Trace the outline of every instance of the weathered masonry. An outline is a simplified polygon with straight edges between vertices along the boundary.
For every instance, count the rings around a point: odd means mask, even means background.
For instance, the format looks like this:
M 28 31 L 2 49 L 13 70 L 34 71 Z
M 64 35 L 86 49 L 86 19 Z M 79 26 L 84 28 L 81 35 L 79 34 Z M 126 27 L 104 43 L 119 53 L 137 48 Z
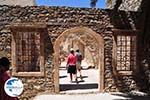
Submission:
M 35 0 L 0 0 L 1 4 L 0 2 L 0 5 L 14 5 L 27 6 L 35 6 L 36 4 Z
M 18 77 L 23 81 L 25 89 L 20 98 L 30 98 L 34 96 L 38 93 L 46 92 L 55 93 L 59 93 L 59 65 L 61 60 L 65 57 L 70 47 L 74 47 L 78 46 L 78 48 L 82 49 L 82 52 L 87 52 L 91 55 L 85 55 L 92 59 L 93 65 L 99 69 L 99 92 L 122 91 L 139 90 L 140 83 L 137 77 L 140 72 L 140 61 L 139 57 L 138 45 L 140 42 L 139 35 L 141 32 L 139 21 L 140 22 L 142 17 L 140 13 L 132 12 L 127 12 L 121 11 L 115 12 L 110 10 L 92 9 L 84 8 L 50 7 L 30 7 L 8 6 L 0 6 L 0 56 L 6 56 L 10 58 L 12 66 L 12 75 Z M 92 60 L 86 59 L 90 62 Z

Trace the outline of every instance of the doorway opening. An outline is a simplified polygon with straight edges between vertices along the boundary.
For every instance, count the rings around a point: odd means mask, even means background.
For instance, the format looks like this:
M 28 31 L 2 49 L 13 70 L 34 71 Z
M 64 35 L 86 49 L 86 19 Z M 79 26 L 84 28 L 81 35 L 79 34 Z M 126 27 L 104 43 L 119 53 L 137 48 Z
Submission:
M 98 34 L 90 29 L 86 27 L 74 27 L 76 28 L 72 28 L 65 31 L 58 37 L 54 45 L 55 59 L 55 74 L 54 72 L 55 77 L 54 82 L 55 80 L 55 92 L 66 93 L 93 92 L 101 92 L 103 91 L 104 81 L 104 42 L 102 36 Z M 83 56 L 82 65 L 81 63 L 82 69 L 82 81 L 79 77 L 79 73 L 77 71 L 78 80 L 78 84 L 73 82 L 72 84 L 69 79 L 69 75 L 67 74 L 66 65 L 66 59 L 68 55 L 71 48 L 75 49 L 73 50 L 79 49 L 81 52 Z

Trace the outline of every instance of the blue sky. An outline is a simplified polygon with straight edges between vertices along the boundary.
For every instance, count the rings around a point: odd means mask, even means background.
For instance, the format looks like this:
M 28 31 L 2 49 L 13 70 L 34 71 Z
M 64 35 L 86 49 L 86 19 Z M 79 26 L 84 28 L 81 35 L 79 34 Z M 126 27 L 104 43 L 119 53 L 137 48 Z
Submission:
M 52 6 L 62 6 L 77 7 L 84 7 L 89 8 L 90 6 L 90 0 L 36 0 L 37 5 L 41 6 L 39 5 Z M 105 8 L 105 0 L 98 0 L 98 2 L 96 6 L 96 8 Z

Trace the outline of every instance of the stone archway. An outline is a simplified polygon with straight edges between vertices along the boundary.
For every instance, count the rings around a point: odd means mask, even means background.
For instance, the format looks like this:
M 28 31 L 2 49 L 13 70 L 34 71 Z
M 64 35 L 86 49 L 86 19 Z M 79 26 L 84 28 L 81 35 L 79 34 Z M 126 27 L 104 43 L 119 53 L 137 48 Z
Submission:
M 54 78 L 55 92 L 58 93 L 59 93 L 59 68 L 60 62 L 59 64 L 61 53 L 60 53 L 62 46 L 61 48 L 61 43 L 67 40 L 66 39 L 67 37 L 68 41 L 71 41 L 70 44 L 68 44 L 67 48 L 74 47 L 73 44 L 72 46 L 74 40 L 80 41 L 78 42 L 81 44 L 87 45 L 86 46 L 89 51 L 89 52 L 93 52 L 91 54 L 93 57 L 94 55 L 93 60 L 96 64 L 96 65 L 99 70 L 99 75 L 98 88 L 100 92 L 102 92 L 104 88 L 104 41 L 101 35 L 98 34 L 89 28 L 85 27 L 74 27 L 76 28 L 72 28 L 65 31 L 56 39 L 54 46 Z

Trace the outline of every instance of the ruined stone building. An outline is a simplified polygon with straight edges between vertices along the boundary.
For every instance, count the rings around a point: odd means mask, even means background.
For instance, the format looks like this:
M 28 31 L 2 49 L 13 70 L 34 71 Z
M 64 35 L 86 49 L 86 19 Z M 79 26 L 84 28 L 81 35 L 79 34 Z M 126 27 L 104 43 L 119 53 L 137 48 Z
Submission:
M 149 91 L 150 89 L 150 33 L 149 35 L 150 29 L 150 11 L 149 13 L 150 5 L 150 1 L 148 0 L 106 0 L 107 2 L 107 8 L 112 9 L 114 9 L 126 11 L 130 11 L 139 12 L 137 13 L 141 14 L 140 25 L 141 23 L 140 28 L 140 32 L 138 36 L 138 48 L 137 48 L 140 53 L 137 53 L 139 61 L 139 64 L 140 68 L 139 66 L 140 71 L 138 75 L 142 77 L 139 77 L 142 82 L 143 79 L 142 86 L 143 84 L 143 89 Z M 130 20 L 128 21 L 132 22 L 134 21 Z
M 115 9 L 113 8 L 117 5 L 115 4 L 119 4 L 118 7 L 119 10 L 132 11 L 139 11 L 143 0 L 106 0 L 107 8 L 111 9 Z
M 20 98 L 29 98 L 33 97 L 38 93 L 46 92 L 53 93 L 59 93 L 59 68 L 61 61 L 63 61 L 71 47 L 80 48 L 87 62 L 99 70 L 99 82 L 98 84 L 99 92 L 126 91 L 137 90 L 144 91 L 148 91 L 149 87 L 148 78 L 145 72 L 149 70 L 149 54 L 150 50 L 149 31 L 150 15 L 147 11 L 149 4 L 149 0 L 145 0 L 140 3 L 139 8 L 135 8 L 141 10 L 133 11 L 108 9 L 88 8 L 57 7 L 51 7 L 29 6 L 22 7 L 16 6 L 0 5 L 0 57 L 4 56 L 8 57 L 11 61 L 12 71 L 12 75 L 21 79 L 24 84 L 24 91 Z
M 35 6 L 36 5 L 35 0 L 0 0 L 0 5 L 14 5 L 27 6 Z

